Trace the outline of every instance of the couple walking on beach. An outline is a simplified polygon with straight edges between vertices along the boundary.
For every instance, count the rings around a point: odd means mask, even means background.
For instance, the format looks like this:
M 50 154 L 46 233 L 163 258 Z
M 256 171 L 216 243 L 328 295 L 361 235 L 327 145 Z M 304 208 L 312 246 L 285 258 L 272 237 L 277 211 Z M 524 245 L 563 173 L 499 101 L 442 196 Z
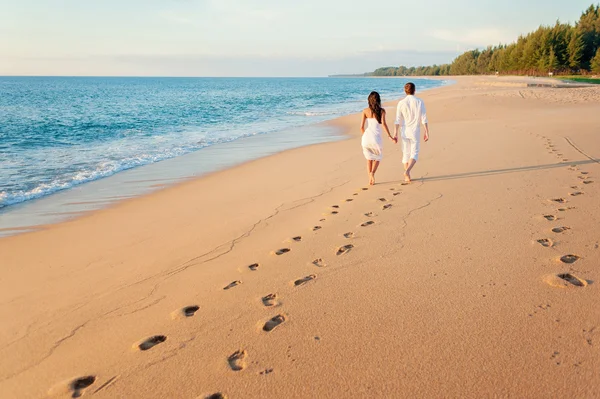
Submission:
M 361 124 L 362 137 L 361 142 L 368 169 L 370 186 L 375 184 L 375 174 L 382 158 L 382 126 L 394 144 L 398 142 L 398 132 L 401 131 L 401 135 L 405 182 L 411 183 L 410 173 L 418 159 L 420 144 L 420 124 L 425 126 L 424 140 L 429 141 L 429 130 L 424 102 L 414 95 L 416 90 L 415 84 L 409 82 L 404 87 L 406 97 L 398 102 L 395 124 L 394 134 L 393 138 L 386 123 L 386 111 L 382 108 L 380 96 L 376 91 L 371 92 L 368 98 L 369 107 L 363 110 Z

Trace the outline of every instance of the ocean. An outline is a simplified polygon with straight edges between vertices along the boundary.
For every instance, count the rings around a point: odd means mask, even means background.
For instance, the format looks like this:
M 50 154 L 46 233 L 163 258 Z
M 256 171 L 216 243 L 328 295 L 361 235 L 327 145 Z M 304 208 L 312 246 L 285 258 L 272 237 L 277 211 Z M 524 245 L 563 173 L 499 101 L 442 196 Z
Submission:
M 405 79 L 355 78 L 172 78 L 86 77 L 0 77 L 0 216 L 15 206 L 131 169 L 196 152 L 200 154 L 209 147 L 253 136 L 262 136 L 264 142 L 278 139 L 278 135 L 291 129 L 306 129 L 323 121 L 359 111 L 366 106 L 366 98 L 371 90 L 377 90 L 385 101 L 402 97 Z M 329 140 L 321 135 L 305 134 L 303 139 L 294 141 L 295 147 Z M 420 90 L 442 86 L 447 82 L 436 80 L 412 79 Z M 257 151 L 254 158 L 265 155 Z

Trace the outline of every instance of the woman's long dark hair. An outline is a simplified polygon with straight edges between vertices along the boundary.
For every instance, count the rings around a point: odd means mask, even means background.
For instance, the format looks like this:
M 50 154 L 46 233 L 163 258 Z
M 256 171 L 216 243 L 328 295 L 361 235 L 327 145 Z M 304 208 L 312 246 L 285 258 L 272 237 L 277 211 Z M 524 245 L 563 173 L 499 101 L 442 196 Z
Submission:
M 375 91 L 374 91 L 369 94 L 368 100 L 369 108 L 373 114 L 374 114 L 378 123 L 381 124 L 382 114 L 381 100 L 380 97 L 379 93 Z

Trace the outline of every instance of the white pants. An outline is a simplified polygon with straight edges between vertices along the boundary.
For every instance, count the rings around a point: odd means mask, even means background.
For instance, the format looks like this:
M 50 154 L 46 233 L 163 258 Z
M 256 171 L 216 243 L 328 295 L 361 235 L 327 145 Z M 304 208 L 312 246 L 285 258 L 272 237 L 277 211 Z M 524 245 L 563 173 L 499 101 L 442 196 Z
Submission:
M 416 140 L 408 138 L 402 138 L 402 142 L 403 162 L 404 164 L 409 163 L 410 159 L 418 160 L 418 156 L 420 147 L 420 140 L 418 139 Z

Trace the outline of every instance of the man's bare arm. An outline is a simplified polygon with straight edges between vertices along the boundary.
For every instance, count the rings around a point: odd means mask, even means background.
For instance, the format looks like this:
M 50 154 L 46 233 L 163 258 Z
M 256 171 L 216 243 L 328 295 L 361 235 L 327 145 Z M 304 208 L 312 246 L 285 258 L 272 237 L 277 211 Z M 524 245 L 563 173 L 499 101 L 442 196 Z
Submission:
M 401 106 L 400 101 L 397 106 L 396 115 L 395 125 L 394 130 L 394 138 L 397 143 L 399 136 L 400 125 L 402 122 L 403 117 L 401 111 Z

